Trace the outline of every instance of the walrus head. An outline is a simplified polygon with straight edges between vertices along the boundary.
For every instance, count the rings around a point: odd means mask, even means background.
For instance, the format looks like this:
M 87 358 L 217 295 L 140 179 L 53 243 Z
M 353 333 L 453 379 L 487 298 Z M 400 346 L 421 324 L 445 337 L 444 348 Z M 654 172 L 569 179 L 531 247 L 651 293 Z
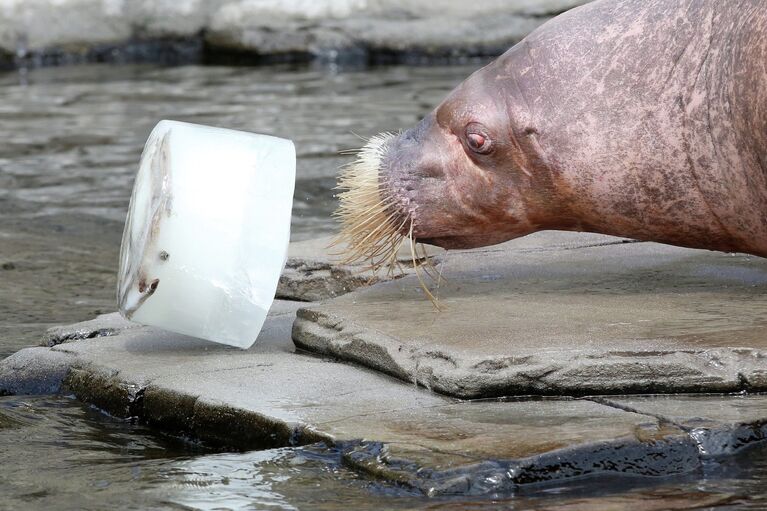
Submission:
M 539 164 L 534 140 L 535 128 L 515 122 L 515 102 L 502 87 L 487 78 L 497 76 L 486 68 L 474 74 L 461 84 L 431 113 L 415 126 L 399 134 L 383 134 L 375 137 L 360 151 L 357 161 L 346 167 L 340 181 L 340 207 L 337 214 L 343 225 L 341 237 L 348 245 L 350 259 L 376 259 L 382 265 L 404 238 L 447 248 L 471 248 L 495 244 L 545 228 L 554 201 L 550 176 L 545 172 L 532 172 Z

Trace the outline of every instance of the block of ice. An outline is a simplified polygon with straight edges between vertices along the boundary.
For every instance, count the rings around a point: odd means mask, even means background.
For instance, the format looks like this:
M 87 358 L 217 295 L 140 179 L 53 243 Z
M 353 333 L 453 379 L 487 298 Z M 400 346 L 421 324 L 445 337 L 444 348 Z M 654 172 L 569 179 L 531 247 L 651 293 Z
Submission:
M 120 313 L 132 321 L 220 343 L 246 348 L 254 343 L 273 300 L 279 277 L 287 256 L 295 175 L 295 150 L 291 140 L 218 128 L 164 120 L 154 128 L 145 146 L 134 187 L 122 241 L 117 296 Z

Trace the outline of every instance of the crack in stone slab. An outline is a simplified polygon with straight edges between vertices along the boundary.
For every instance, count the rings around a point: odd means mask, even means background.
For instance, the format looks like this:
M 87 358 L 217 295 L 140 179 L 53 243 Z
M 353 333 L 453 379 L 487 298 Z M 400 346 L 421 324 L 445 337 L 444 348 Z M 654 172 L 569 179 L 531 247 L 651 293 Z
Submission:
M 712 457 L 730 455 L 746 446 L 767 440 L 767 396 L 742 394 L 731 396 L 729 401 L 722 401 L 722 396 L 713 395 L 679 396 L 675 397 L 665 396 L 644 396 L 617 398 L 595 397 L 590 399 L 595 402 L 629 412 L 651 415 L 667 423 L 674 425 L 687 433 L 695 443 L 702 457 Z M 751 411 L 751 417 L 730 420 L 726 422 L 716 418 L 707 418 L 706 403 L 736 403 L 740 400 L 762 399 L 761 408 Z M 667 400 L 676 407 L 664 412 L 662 407 Z M 689 403 L 701 403 L 691 411 Z
M 593 396 L 582 398 L 605 406 L 607 406 L 627 412 L 650 416 L 655 418 L 662 422 L 673 424 L 678 427 L 682 427 L 680 425 L 669 419 L 661 415 L 642 411 L 637 408 L 615 402 L 606 397 Z

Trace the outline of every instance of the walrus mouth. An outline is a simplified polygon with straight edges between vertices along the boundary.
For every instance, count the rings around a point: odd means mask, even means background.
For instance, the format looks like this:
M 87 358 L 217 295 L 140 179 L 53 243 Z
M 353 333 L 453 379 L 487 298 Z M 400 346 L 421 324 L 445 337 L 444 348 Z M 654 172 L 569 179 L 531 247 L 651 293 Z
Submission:
M 429 290 L 420 273 L 420 267 L 439 284 L 441 276 L 436 274 L 424 249 L 418 247 L 413 231 L 414 226 L 412 216 L 398 208 L 396 200 L 381 180 L 382 162 L 391 142 L 396 138 L 396 134 L 387 132 L 374 136 L 358 151 L 356 160 L 342 167 L 337 187 L 339 206 L 333 215 L 341 224 L 341 228 L 332 245 L 344 247 L 342 264 L 352 264 L 365 261 L 374 273 L 386 268 L 388 275 L 404 272 L 397 255 L 405 240 L 409 240 L 412 262 L 425 293 L 436 307 L 440 308 L 437 297 Z

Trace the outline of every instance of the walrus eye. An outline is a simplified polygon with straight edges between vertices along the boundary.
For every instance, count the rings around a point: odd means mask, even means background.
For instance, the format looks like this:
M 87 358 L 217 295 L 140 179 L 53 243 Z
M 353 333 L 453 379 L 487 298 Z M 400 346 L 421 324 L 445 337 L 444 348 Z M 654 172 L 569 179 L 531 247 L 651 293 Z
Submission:
M 492 145 L 492 143 L 489 137 L 482 127 L 482 126 L 476 123 L 473 123 L 466 127 L 466 142 L 469 148 L 473 151 L 480 154 L 486 154 L 490 152 Z

